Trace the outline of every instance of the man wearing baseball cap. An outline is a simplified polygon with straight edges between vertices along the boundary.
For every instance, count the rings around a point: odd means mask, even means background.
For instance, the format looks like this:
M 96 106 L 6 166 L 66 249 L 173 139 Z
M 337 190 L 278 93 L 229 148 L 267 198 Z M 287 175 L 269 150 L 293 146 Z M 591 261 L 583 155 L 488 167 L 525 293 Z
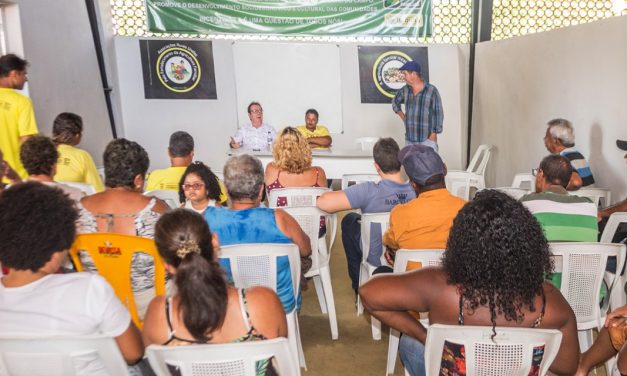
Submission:
M 441 133 L 443 129 L 443 111 L 441 99 L 438 91 L 436 87 L 424 81 L 421 70 L 421 66 L 417 62 L 409 61 L 400 68 L 405 80 L 406 85 L 397 92 L 392 102 L 393 111 L 398 115 L 404 123 L 406 129 L 405 136 L 406 145 L 415 144 L 423 144 L 431 147 L 435 150 L 438 151 L 437 138 L 437 134 Z M 401 104 L 405 103 L 405 111 L 402 110 Z

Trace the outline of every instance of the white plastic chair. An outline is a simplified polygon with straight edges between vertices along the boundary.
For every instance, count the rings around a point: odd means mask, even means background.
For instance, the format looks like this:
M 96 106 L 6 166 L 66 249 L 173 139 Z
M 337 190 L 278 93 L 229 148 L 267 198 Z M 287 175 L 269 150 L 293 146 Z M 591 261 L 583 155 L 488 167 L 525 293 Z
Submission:
M 167 346 L 151 345 L 145 350 L 152 368 L 158 376 L 172 376 L 168 366 L 177 368 L 182 376 L 215 376 L 219 375 L 256 376 L 256 363 L 260 360 L 268 359 L 274 357 L 279 375 L 299 375 L 300 371 L 297 363 L 291 354 L 288 340 L 284 338 L 276 338 L 268 340 L 221 344 L 213 344 L 173 347 Z
M 178 208 L 181 204 L 179 200 L 179 194 L 177 191 L 169 190 L 153 190 L 144 192 L 144 196 L 153 196 L 158 198 L 166 202 L 170 208 L 174 209 Z
M 627 223 L 627 212 L 614 212 L 609 218 L 602 233 L 600 241 L 602 243 L 611 243 L 620 224 L 623 223 Z M 612 291 L 610 299 L 610 309 L 614 310 L 627 304 L 627 300 L 625 294 L 624 287 L 627 282 L 627 273 L 620 276 L 616 286 Z M 617 265 L 616 273 L 620 273 L 622 269 Z M 606 277 L 610 274 L 606 272 Z
M 580 242 L 550 242 L 550 249 L 555 261 L 555 272 L 562 272 L 562 277 L 560 291 L 566 299 L 575 313 L 580 345 L 582 352 L 588 349 L 592 344 L 592 328 L 600 329 L 604 323 L 604 316 L 607 311 L 607 304 L 599 308 L 601 286 L 605 275 L 605 270 L 608 256 L 614 256 L 617 260 L 617 268 L 621 268 L 625 260 L 625 245 L 608 243 Z M 616 273 L 608 285 L 608 294 L 611 298 L 612 289 L 618 285 L 619 275 Z
M 514 176 L 512 183 L 512 188 L 520 188 L 529 189 L 530 192 L 535 192 L 535 182 L 536 178 L 533 174 L 529 173 L 519 173 Z M 529 188 L 525 188 L 528 183 Z
M 300 289 L 300 254 L 297 246 L 292 244 L 256 243 L 250 244 L 224 245 L 220 249 L 220 259 L 229 259 L 234 286 L 238 288 L 247 288 L 253 286 L 264 286 L 272 289 L 277 293 L 277 257 L 288 256 L 291 272 L 292 286 L 294 290 L 294 298 L 297 302 Z M 297 356 L 300 366 L 306 369 L 306 365 L 301 341 L 296 309 L 286 313 L 288 327 L 288 338 L 293 356 Z
M 394 273 L 404 273 L 407 269 L 408 262 L 420 262 L 424 268 L 425 267 L 439 266 L 441 264 L 441 260 L 444 250 L 442 249 L 421 250 L 407 249 L 401 249 L 396 252 L 394 266 Z M 394 372 L 398 350 L 400 334 L 397 330 L 390 328 L 386 374 L 393 374 Z M 428 320 L 421 320 L 424 326 L 428 326 Z
M 496 187 L 498 188 L 493 188 L 493 189 L 504 193 L 517 200 L 518 200 L 525 195 L 531 193 L 531 191 L 526 189 L 521 188 L 507 187 Z
M 368 281 L 371 277 L 376 267 L 368 262 L 369 252 L 374 251 L 370 249 L 371 239 L 371 228 L 373 224 L 379 225 L 381 229 L 381 238 L 389 226 L 389 211 L 382 213 L 366 213 L 361 215 L 361 237 L 362 259 L 360 267 L 359 284 L 360 286 Z M 371 315 L 371 324 L 372 336 L 374 340 L 381 340 L 381 322 Z M 384 255 L 385 247 L 381 241 L 381 251 L 380 261 L 381 265 L 387 265 Z M 364 309 L 359 296 L 358 295 L 357 306 L 357 315 L 362 314 Z
M 486 188 L 485 183 L 485 171 L 490 158 L 493 147 L 492 145 L 481 144 L 477 149 L 466 170 L 465 171 L 453 170 L 448 171 L 445 179 L 447 188 L 450 193 L 466 200 L 470 200 L 470 189 L 474 188 L 478 191 Z
M 304 232 L 309 236 L 311 245 L 312 255 L 311 253 L 312 265 L 309 271 L 304 276 L 313 279 L 319 303 L 322 313 L 328 314 L 332 339 L 335 340 L 339 337 L 335 303 L 333 293 L 329 263 L 330 259 L 330 246 L 327 246 L 325 238 L 318 239 L 320 224 L 320 217 L 331 218 L 335 218 L 335 214 L 329 214 L 315 207 L 288 207 L 281 208 L 291 215 L 299 224 Z M 335 225 L 335 219 L 326 221 L 327 229 Z
M 59 183 L 78 189 L 82 191 L 85 196 L 88 196 L 96 193 L 96 191 L 95 187 L 90 184 L 86 183 L 74 182 L 60 181 Z
M 377 182 L 381 180 L 381 177 L 377 174 L 343 174 L 341 181 L 341 190 L 348 188 L 350 182 L 357 184 L 365 182 Z
M 571 195 L 574 195 L 582 197 L 586 197 L 592 200 L 594 204 L 598 207 L 602 198 L 603 201 L 602 206 L 609 206 L 611 199 L 611 192 L 609 189 L 599 188 L 584 188 L 579 189 L 575 191 L 571 191 L 567 192 Z
M 465 326 L 434 324 L 428 327 L 425 352 L 426 370 L 427 375 L 439 375 L 445 341 L 464 346 L 466 363 L 466 375 L 496 375 L 525 376 L 530 374 L 534 352 L 534 348 L 544 346 L 544 352 L 539 369 L 539 375 L 545 375 L 556 356 L 562 339 L 562 334 L 559 330 L 505 327 L 496 327 L 496 336 L 492 340 L 492 327 L 486 326 Z
M 54 376 L 69 376 L 90 374 L 123 375 L 129 375 L 128 369 L 123 357 L 114 339 L 110 337 L 93 336 L 75 337 L 6 337 L 0 338 L 0 375 L 23 376 L 41 375 Z
M 361 137 L 354 140 L 355 144 L 359 145 L 360 149 L 363 150 L 372 150 L 374 145 L 379 139 L 378 137 Z

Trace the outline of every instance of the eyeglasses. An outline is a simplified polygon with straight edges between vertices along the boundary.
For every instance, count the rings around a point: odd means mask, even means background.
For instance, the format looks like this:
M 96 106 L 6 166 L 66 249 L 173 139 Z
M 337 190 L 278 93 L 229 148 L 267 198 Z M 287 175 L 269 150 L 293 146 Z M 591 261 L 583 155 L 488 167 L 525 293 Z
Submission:
M 184 184 L 181 186 L 184 191 L 192 189 L 194 190 L 198 190 L 204 187 L 206 185 L 202 183 L 195 183 L 191 184 Z
M 252 113 L 263 113 L 263 109 L 256 109 L 254 110 L 249 111 Z

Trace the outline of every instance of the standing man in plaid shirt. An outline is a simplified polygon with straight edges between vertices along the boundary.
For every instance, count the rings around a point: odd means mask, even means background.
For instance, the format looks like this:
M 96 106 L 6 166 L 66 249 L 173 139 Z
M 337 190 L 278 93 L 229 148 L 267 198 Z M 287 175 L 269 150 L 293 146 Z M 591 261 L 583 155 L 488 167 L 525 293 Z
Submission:
M 421 74 L 421 68 L 419 64 L 413 61 L 409 61 L 403 65 L 400 69 L 405 79 L 406 85 L 396 93 L 392 103 L 393 111 L 398 114 L 403 121 L 406 129 L 405 137 L 406 145 L 415 144 L 422 144 L 431 147 L 438 152 L 437 138 L 437 134 L 442 132 L 443 128 L 443 111 L 441 99 L 438 91 L 436 87 L 424 81 Z M 401 107 L 403 103 L 405 104 L 405 113 Z

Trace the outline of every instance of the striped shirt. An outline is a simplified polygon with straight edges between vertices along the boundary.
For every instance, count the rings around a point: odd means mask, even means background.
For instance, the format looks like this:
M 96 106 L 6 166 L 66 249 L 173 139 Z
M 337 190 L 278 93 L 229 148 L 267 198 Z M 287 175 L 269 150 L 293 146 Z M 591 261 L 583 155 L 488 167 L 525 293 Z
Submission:
M 569 195 L 563 187 L 559 186 L 551 186 L 547 191 L 540 193 L 532 193 L 522 197 L 521 201 L 534 216 L 541 225 L 548 241 L 567 241 L 596 242 L 598 238 L 597 208 L 590 199 L 573 195 Z
M 590 186 L 594 184 L 595 182 L 589 165 L 582 154 L 573 148 L 568 148 L 561 151 L 560 154 L 565 157 L 570 161 L 572 167 L 580 176 L 582 180 L 582 187 Z
M 443 111 L 441 99 L 437 87 L 425 82 L 424 88 L 414 96 L 411 86 L 406 85 L 396 93 L 392 103 L 393 111 L 397 114 L 401 109 L 401 104 L 405 103 L 405 124 L 406 130 L 405 139 L 412 142 L 422 142 L 426 140 L 431 133 L 441 133 L 443 129 Z

